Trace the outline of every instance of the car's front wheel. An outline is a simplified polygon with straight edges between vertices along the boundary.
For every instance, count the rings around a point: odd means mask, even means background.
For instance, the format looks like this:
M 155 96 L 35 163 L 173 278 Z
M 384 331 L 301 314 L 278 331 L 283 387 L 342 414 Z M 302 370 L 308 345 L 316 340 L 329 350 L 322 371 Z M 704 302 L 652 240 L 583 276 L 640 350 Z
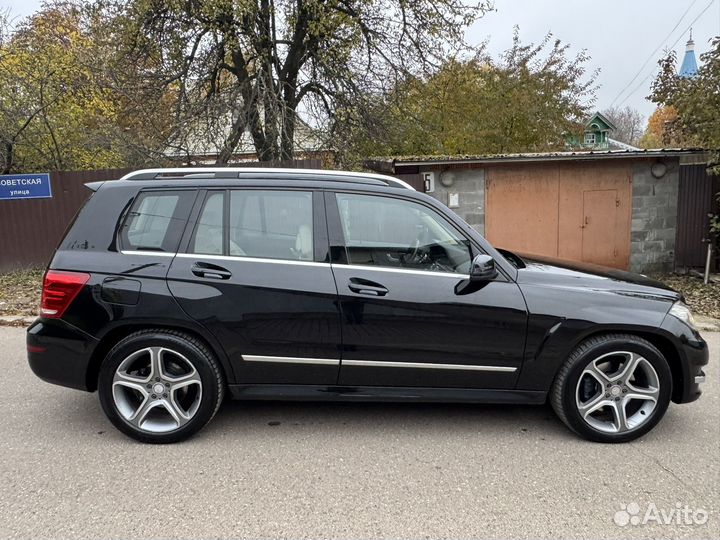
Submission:
M 185 333 L 169 330 L 145 330 L 131 334 L 115 345 L 106 357 L 101 367 L 98 387 L 101 404 L 107 416 L 120 431 L 142 442 L 155 443 L 172 443 L 188 438 L 209 422 L 218 410 L 223 397 L 224 383 L 221 371 L 213 355 L 202 342 Z
M 630 441 L 642 436 L 652 429 L 662 418 L 669 404 L 672 391 L 672 375 L 667 361 L 660 351 L 648 341 L 633 335 L 614 334 L 594 337 L 583 342 L 574 350 L 560 370 L 553 384 L 550 395 L 550 402 L 560 419 L 575 432 L 590 440 L 610 443 Z

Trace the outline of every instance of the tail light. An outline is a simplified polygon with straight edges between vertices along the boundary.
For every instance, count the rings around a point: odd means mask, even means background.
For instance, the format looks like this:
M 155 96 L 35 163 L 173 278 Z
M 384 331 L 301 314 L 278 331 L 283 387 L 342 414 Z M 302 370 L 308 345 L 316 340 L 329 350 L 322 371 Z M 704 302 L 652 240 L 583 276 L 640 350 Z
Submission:
M 42 317 L 49 318 L 60 318 L 75 298 L 82 288 L 90 280 L 90 275 L 85 273 L 48 270 L 44 277 L 40 313 Z

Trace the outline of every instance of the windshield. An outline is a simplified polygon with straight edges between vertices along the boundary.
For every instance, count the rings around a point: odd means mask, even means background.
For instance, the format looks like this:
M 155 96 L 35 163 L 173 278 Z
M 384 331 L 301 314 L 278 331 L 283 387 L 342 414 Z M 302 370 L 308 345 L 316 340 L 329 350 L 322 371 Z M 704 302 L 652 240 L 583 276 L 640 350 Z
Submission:
M 508 250 L 500 248 L 496 248 L 497 251 L 513 266 L 517 269 L 521 269 L 527 266 L 524 260 L 518 255 Z

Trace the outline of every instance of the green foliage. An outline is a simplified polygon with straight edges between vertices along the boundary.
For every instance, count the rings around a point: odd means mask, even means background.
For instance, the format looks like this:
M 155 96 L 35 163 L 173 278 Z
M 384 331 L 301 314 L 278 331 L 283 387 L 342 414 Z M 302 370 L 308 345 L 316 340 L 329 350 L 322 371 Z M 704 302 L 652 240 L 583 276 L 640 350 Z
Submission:
M 516 27 L 512 46 L 496 62 L 481 49 L 472 60 L 450 60 L 428 77 L 408 77 L 400 81 L 386 94 L 369 97 L 366 107 L 348 114 L 349 125 L 353 126 L 351 149 L 355 156 L 413 155 L 426 154 L 434 155 L 503 153 L 558 150 L 565 147 L 566 134 L 577 130 L 593 102 L 595 73 L 587 74 L 584 65 L 588 58 L 584 52 L 573 58 L 567 58 L 568 47 L 549 35 L 539 44 L 521 44 Z
M 709 217 L 710 219 L 709 224 L 710 228 L 710 232 L 715 235 L 720 237 L 720 215 L 710 214 Z M 716 193 L 716 199 L 720 204 L 720 193 Z
M 153 69 L 152 63 L 129 63 L 119 47 L 121 36 L 109 11 L 100 4 L 77 3 L 58 1 L 44 5 L 42 9 L 13 28 L 6 21 L 0 21 L 0 171 L 13 171 L 93 169 L 140 165 L 152 159 L 155 163 L 162 162 L 163 141 L 170 131 L 172 99 L 165 88 L 159 88 L 148 75 Z
M 659 104 L 671 108 L 677 115 L 673 122 L 666 123 L 666 130 L 675 140 L 680 142 L 685 146 L 698 146 L 711 150 L 711 158 L 707 167 L 715 174 L 720 174 L 720 36 L 713 38 L 710 50 L 700 56 L 701 65 L 695 78 L 680 78 L 676 73 L 676 59 L 674 51 L 660 61 L 661 71 L 653 83 L 650 99 Z M 720 216 L 710 215 L 710 232 L 720 236 Z M 720 199 L 720 193 L 715 195 Z
M 712 40 L 711 49 L 700 56 L 700 65 L 697 76 L 692 78 L 681 78 L 676 73 L 676 59 L 674 51 L 660 61 L 660 73 L 653 83 L 650 99 L 659 105 L 672 107 L 677 116 L 675 120 L 667 124 L 668 136 L 684 146 L 699 146 L 713 151 L 713 157 L 709 165 L 720 175 L 720 36 Z
M 0 166 L 5 173 L 13 170 L 78 169 L 111 167 L 123 164 L 122 153 L 112 142 L 112 126 L 116 125 L 118 110 L 109 93 L 95 84 L 94 75 L 85 62 L 85 58 L 91 51 L 90 37 L 82 30 L 77 10 L 51 8 L 37 14 L 25 22 L 0 45 Z

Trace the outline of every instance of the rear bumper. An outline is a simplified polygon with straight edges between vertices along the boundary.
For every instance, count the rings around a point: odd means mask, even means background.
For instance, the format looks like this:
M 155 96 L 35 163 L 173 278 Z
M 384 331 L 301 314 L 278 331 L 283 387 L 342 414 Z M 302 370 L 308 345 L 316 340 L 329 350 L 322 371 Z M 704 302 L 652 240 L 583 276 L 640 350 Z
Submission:
M 91 392 L 88 379 L 88 370 L 92 353 L 98 341 L 88 334 L 61 320 L 40 318 L 36 320 L 27 330 L 28 361 L 33 372 L 40 378 L 50 383 Z

